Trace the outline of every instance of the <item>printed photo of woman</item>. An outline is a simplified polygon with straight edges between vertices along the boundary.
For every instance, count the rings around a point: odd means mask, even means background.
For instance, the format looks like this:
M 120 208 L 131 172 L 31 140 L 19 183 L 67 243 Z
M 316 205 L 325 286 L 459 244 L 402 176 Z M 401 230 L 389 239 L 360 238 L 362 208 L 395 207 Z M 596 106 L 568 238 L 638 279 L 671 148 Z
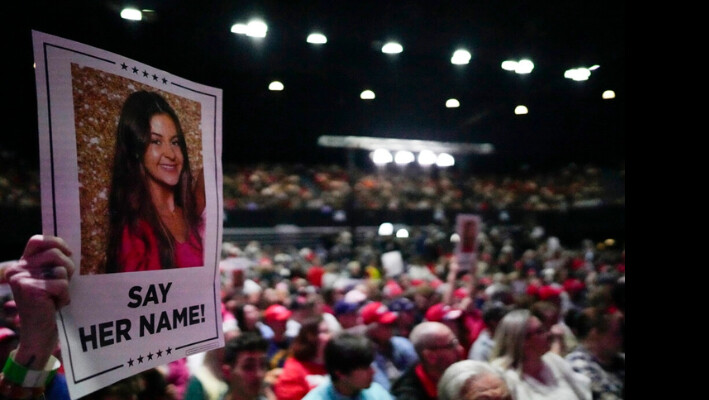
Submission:
M 109 227 L 107 241 L 105 273 L 141 271 L 203 266 L 204 208 L 204 182 L 200 174 L 195 177 L 191 171 L 186 141 L 178 116 L 168 102 L 159 93 L 141 90 L 130 94 L 123 105 L 117 127 L 112 177 L 108 201 L 109 217 Z

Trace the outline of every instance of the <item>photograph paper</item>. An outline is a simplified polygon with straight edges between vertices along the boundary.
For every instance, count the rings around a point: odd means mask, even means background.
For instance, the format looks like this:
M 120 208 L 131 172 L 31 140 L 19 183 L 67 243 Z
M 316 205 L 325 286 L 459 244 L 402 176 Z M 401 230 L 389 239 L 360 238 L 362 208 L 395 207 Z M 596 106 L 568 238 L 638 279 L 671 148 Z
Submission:
M 194 354 L 223 346 L 218 267 L 222 236 L 222 91 L 184 79 L 135 60 L 41 32 L 33 31 L 39 130 L 42 213 L 42 233 L 63 237 L 71 249 L 77 269 L 70 282 L 71 303 L 57 313 L 63 368 L 72 398 L 79 398 L 126 377 Z

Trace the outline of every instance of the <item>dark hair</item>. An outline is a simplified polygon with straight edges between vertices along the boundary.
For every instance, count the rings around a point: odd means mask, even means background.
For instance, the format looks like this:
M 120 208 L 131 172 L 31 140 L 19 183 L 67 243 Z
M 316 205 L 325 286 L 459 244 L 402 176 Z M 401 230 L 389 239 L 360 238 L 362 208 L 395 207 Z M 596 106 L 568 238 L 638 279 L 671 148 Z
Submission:
M 335 336 L 329 340 L 324 349 L 325 367 L 333 381 L 337 381 L 338 377 L 336 371 L 346 374 L 356 369 L 369 366 L 373 361 L 375 357 L 375 353 L 373 344 L 369 339 L 364 336 L 344 332 Z
M 569 316 L 571 323 L 570 327 L 579 340 L 585 340 L 594 328 L 601 333 L 605 333 L 610 329 L 613 316 L 612 314 L 602 309 L 595 307 L 589 307 Z
M 488 301 L 483 307 L 482 318 L 484 323 L 488 326 L 499 322 L 510 309 L 501 302 L 497 301 Z
M 152 117 L 159 114 L 167 114 L 176 125 L 179 146 L 183 156 L 183 166 L 179 181 L 175 188 L 175 203 L 182 208 L 186 226 L 194 237 L 201 238 L 198 229 L 200 219 L 193 190 L 193 181 L 185 138 L 177 114 L 162 96 L 156 92 L 138 91 L 129 95 L 123 105 L 117 127 L 109 202 L 109 227 L 105 269 L 106 273 L 120 272 L 123 268 L 119 263 L 120 248 L 124 229 L 130 229 L 132 233 L 141 232 L 138 228 L 140 220 L 148 223 L 156 237 L 161 269 L 175 268 L 175 239 L 160 219 L 147 189 L 145 172 L 142 160 L 151 138 L 150 122 Z M 150 249 L 150 241 L 143 235 L 137 235 L 144 241 L 146 249 Z M 201 239 L 191 245 L 201 246 Z
M 247 332 L 249 331 L 261 333 L 257 326 L 250 328 L 247 326 L 245 314 L 245 306 L 252 306 L 258 308 L 257 306 L 250 303 L 242 303 L 237 305 L 234 311 L 234 316 L 237 321 L 237 325 L 242 332 Z M 259 309 L 259 313 L 261 312 Z
M 318 337 L 320 324 L 323 320 L 322 316 L 318 315 L 318 316 L 306 319 L 302 324 L 298 332 L 291 345 L 292 356 L 300 361 L 310 361 L 317 355 L 318 347 Z
M 244 351 L 261 351 L 266 352 L 268 348 L 268 341 L 261 334 L 254 332 L 242 332 L 237 336 L 228 341 L 225 346 L 224 355 L 224 363 L 231 365 L 237 360 L 240 353 Z

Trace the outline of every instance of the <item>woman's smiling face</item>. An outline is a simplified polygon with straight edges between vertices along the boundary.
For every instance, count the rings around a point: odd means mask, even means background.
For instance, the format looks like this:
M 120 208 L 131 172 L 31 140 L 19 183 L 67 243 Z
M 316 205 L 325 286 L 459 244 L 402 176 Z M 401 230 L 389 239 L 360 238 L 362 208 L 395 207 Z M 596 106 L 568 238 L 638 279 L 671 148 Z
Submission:
M 179 181 L 182 170 L 184 158 L 181 150 L 176 126 L 173 120 L 166 114 L 155 114 L 150 121 L 150 141 L 146 149 L 143 159 L 143 164 L 150 180 L 163 185 L 171 186 L 175 186 Z

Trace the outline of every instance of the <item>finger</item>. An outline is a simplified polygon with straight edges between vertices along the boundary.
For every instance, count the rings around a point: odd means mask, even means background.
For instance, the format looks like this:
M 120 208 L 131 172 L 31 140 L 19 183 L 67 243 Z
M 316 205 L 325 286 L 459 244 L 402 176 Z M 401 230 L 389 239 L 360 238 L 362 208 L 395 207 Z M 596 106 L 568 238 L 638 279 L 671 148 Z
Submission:
M 43 297 L 52 299 L 57 307 L 61 307 L 69 303 L 69 299 L 68 280 L 64 279 L 48 279 L 38 278 L 31 276 L 23 275 L 25 276 L 18 275 L 11 280 L 11 285 L 22 287 L 22 296 L 38 299 Z
M 63 253 L 70 256 L 72 253 L 66 242 L 62 238 L 50 235 L 34 235 L 29 239 L 24 251 L 23 257 L 29 257 L 37 253 L 43 252 L 49 249 L 54 248 L 58 249 Z
M 66 268 L 62 266 L 54 266 L 56 267 L 46 268 L 41 270 L 38 277 L 42 279 L 68 279 L 68 273 Z
M 57 248 L 50 248 L 46 250 L 28 257 L 24 257 L 6 270 L 5 275 L 6 279 L 11 279 L 13 275 L 26 272 L 33 276 L 42 276 L 48 270 L 53 270 L 56 266 L 67 270 L 60 276 L 65 277 L 70 277 L 74 269 L 73 261 L 65 254 Z

